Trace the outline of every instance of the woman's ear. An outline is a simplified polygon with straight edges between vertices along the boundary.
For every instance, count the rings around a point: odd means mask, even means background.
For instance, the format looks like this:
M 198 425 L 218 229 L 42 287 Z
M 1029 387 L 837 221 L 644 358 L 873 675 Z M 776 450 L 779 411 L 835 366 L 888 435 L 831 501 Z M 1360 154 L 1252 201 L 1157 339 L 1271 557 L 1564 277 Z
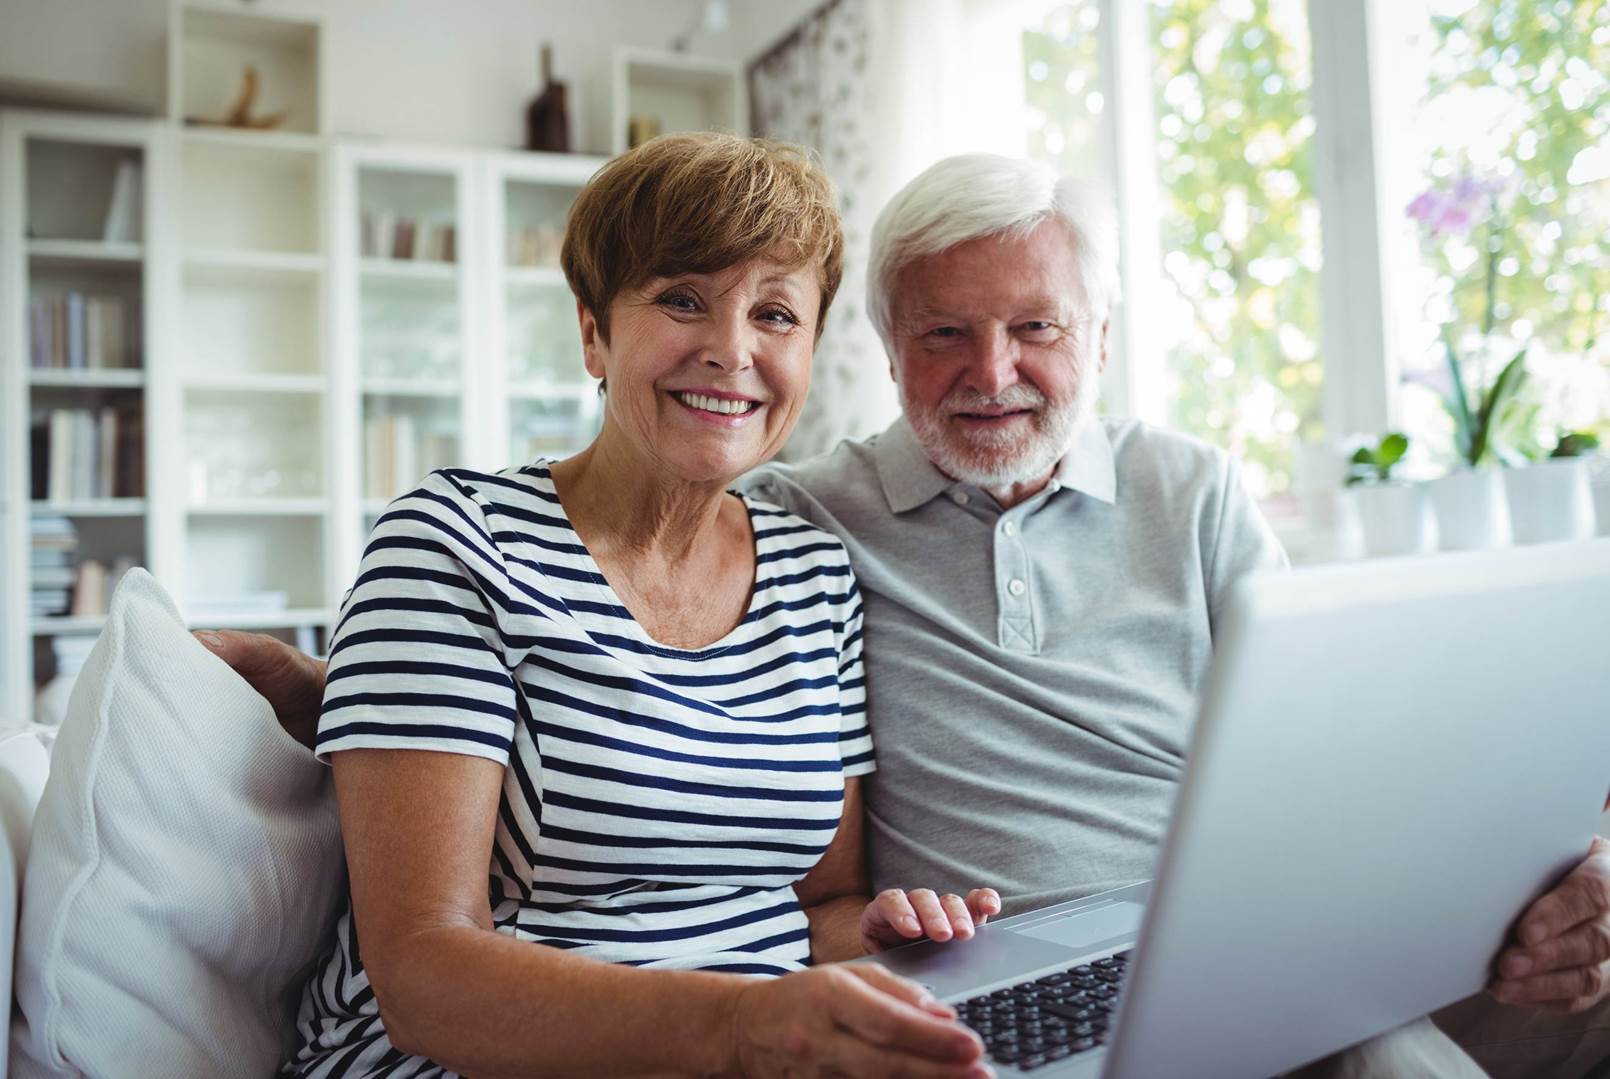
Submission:
M 607 346 L 597 320 L 593 314 L 579 299 L 576 304 L 586 372 L 594 378 L 602 379 L 606 377 L 603 353 Z

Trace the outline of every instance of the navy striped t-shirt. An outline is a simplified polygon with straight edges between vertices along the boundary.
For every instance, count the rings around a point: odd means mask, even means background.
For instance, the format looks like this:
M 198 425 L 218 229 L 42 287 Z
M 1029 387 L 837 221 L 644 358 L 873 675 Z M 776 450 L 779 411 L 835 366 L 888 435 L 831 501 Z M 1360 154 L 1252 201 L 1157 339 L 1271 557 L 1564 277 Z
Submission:
M 446 469 L 388 507 L 374 531 L 333 637 L 317 755 L 360 747 L 469 753 L 505 766 L 490 871 L 490 895 L 495 931 L 597 959 L 653 967 L 781 975 L 809 963 L 808 922 L 790 886 L 813 867 L 836 833 L 846 778 L 873 770 L 861 658 L 861 599 L 840 541 L 774 506 L 745 499 L 755 541 L 756 577 L 748 610 L 738 626 L 711 647 L 685 651 L 659 645 L 632 619 L 565 517 L 546 464 L 491 474 Z M 357 951 L 350 907 L 339 923 L 334 949 L 310 979 L 298 1018 L 303 1047 L 287 1069 L 307 1076 L 442 1075 L 439 1065 L 395 1051 L 386 1036 Z

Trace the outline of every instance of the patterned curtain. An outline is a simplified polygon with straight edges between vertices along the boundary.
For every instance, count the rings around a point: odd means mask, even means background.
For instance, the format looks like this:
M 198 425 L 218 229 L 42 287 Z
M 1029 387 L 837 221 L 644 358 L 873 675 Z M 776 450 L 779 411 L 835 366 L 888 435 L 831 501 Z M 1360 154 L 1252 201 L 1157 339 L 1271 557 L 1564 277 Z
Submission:
M 873 98 L 867 59 L 872 35 L 868 0 L 830 0 L 748 70 L 752 118 L 758 135 L 788 140 L 812 148 L 836 187 L 845 233 L 845 273 L 823 336 L 815 352 L 812 390 L 797 427 L 779 458 L 794 462 L 829 450 L 842 439 L 863 437 L 885 427 L 899 411 L 882 344 L 866 317 L 864 296 L 870 232 L 878 210 L 869 101 Z

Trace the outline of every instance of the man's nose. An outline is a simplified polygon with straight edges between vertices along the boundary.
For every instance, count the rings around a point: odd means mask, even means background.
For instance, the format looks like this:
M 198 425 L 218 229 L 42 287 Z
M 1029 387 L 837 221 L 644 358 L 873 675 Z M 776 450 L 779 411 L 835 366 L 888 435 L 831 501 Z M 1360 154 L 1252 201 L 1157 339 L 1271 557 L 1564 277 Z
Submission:
M 967 373 L 969 385 L 977 392 L 987 396 L 995 396 L 1018 381 L 1016 370 L 1018 355 L 1015 341 L 1006 333 L 999 330 L 978 335 Z

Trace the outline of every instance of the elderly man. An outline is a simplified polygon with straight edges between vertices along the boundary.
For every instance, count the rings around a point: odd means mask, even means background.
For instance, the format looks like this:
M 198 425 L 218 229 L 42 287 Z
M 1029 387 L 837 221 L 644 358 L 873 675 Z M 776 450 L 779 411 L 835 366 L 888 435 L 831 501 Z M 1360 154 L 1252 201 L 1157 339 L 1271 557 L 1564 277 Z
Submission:
M 1237 578 L 1286 559 L 1240 482 L 1234 458 L 1181 435 L 1093 414 L 1117 284 L 1115 231 L 1110 213 L 1083 188 L 1033 163 L 973 154 L 941 161 L 907 186 L 882 213 L 874 231 L 868 308 L 887 348 L 905 415 L 881 434 L 795 467 L 768 467 L 751 478 L 752 491 L 839 535 L 848 547 L 865 601 L 867 696 L 880 767 L 866 788 L 874 884 L 923 879 L 953 890 L 982 879 L 998 885 L 1009 913 L 1134 882 L 1151 874 L 1185 753 L 1222 603 Z M 1527 911 L 1499 965 L 1492 995 L 1526 1010 L 1474 999 L 1438 1016 L 1495 1074 L 1585 1076 L 1610 1050 L 1589 1043 L 1583 1028 L 1610 1026 L 1610 850 L 1601 843 L 1562 885 Z M 1424 1020 L 1315 1067 L 1316 1075 L 1481 1075 L 1469 1057 Z M 322 680 L 313 661 L 236 636 L 210 642 L 311 736 Z M 1568 1029 L 1548 1026 L 1539 1007 L 1584 1014 Z M 937 903 L 932 892 L 916 892 L 918 907 Z

